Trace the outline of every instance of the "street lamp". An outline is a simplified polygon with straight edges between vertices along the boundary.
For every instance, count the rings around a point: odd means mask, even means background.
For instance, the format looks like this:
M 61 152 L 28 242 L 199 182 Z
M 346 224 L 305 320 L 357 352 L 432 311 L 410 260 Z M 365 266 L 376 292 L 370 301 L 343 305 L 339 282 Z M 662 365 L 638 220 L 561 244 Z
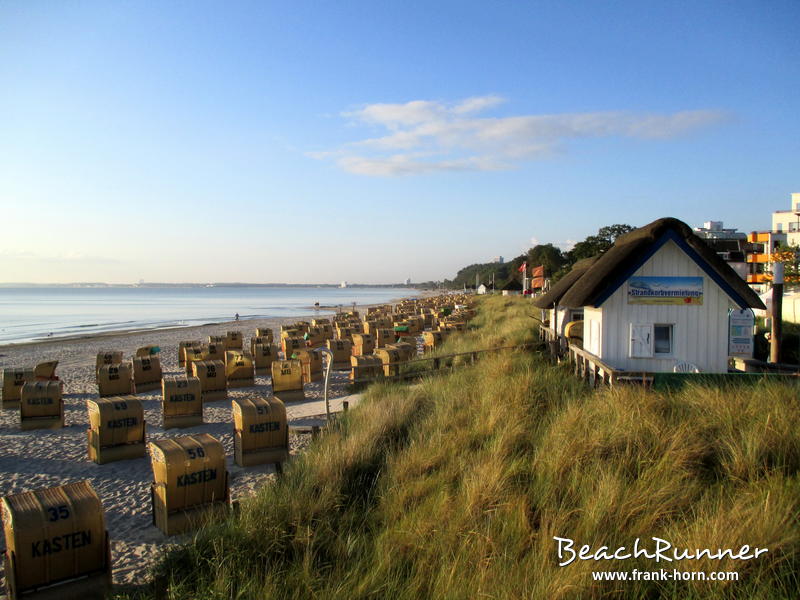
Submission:
M 327 348 L 321 347 L 313 350 L 313 351 L 322 353 L 326 356 L 327 362 L 324 384 L 324 399 L 326 411 L 326 421 L 330 421 L 331 416 L 330 412 L 329 395 L 329 380 L 332 369 L 333 361 L 333 354 L 331 350 Z

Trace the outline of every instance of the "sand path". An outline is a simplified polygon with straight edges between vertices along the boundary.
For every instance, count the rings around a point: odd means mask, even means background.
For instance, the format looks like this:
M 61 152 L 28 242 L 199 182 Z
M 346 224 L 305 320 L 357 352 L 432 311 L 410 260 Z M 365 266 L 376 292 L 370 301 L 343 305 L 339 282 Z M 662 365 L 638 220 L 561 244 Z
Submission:
M 153 478 L 149 457 L 98 465 L 88 460 L 86 431 L 88 427 L 86 399 L 97 397 L 94 369 L 96 354 L 103 349 L 122 350 L 128 358 L 140 346 L 155 344 L 163 348 L 160 355 L 165 375 L 182 373 L 177 364 L 177 342 L 186 339 L 205 339 L 209 335 L 221 335 L 230 330 L 243 331 L 246 345 L 257 327 L 273 327 L 277 333 L 280 324 L 298 320 L 294 318 L 239 322 L 180 329 L 117 335 L 16 346 L 0 346 L 0 367 L 30 367 L 43 360 L 59 360 L 58 374 L 65 383 L 64 395 L 66 427 L 58 430 L 20 431 L 18 411 L 0 410 L 0 496 L 82 480 L 89 480 L 101 499 L 112 544 L 113 579 L 115 584 L 139 584 L 145 580 L 148 568 L 163 549 L 186 538 L 181 536 L 167 538 L 152 523 L 149 485 Z M 276 475 L 271 465 L 242 468 L 233 464 L 231 399 L 255 395 L 270 396 L 272 392 L 269 377 L 256 377 L 255 387 L 229 390 L 229 400 L 205 403 L 203 425 L 189 428 L 164 430 L 161 426 L 160 391 L 138 394 L 144 406 L 147 441 L 187 434 L 209 433 L 221 441 L 226 451 L 232 500 L 249 496 Z M 322 383 L 305 385 L 306 401 L 286 406 L 290 424 L 308 425 L 325 422 Z M 341 408 L 341 398 L 349 394 L 345 372 L 334 372 L 330 393 L 335 411 Z M 290 454 L 297 454 L 309 443 L 310 435 L 291 435 Z M 351 406 L 358 401 L 357 397 L 349 399 Z

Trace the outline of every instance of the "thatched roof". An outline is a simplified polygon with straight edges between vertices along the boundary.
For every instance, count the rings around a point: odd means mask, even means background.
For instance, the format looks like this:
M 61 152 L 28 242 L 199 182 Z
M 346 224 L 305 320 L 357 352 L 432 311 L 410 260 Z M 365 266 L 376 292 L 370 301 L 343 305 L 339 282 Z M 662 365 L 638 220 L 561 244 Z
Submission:
M 533 300 L 533 305 L 537 307 L 549 309 L 554 307 L 554 306 L 570 288 L 586 271 L 599 257 L 591 257 L 577 262 L 570 271 L 551 287 L 549 291 L 541 296 L 537 297 Z
M 524 288 L 521 283 L 515 279 L 512 279 L 501 288 L 501 290 L 508 291 L 520 291 Z
M 598 306 L 626 280 L 669 239 L 673 241 L 696 262 L 701 269 L 713 280 L 742 308 L 765 309 L 763 303 L 745 281 L 702 239 L 697 236 L 688 225 L 675 218 L 663 218 L 619 237 L 614 245 L 599 257 L 589 270 L 584 270 L 559 300 L 559 305 L 572 308 L 587 306 Z

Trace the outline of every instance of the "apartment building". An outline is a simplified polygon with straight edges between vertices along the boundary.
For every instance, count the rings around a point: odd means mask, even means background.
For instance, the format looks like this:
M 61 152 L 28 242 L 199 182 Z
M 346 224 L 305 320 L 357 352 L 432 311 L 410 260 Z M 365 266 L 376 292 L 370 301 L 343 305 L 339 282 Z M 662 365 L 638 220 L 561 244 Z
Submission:
M 800 193 L 791 193 L 791 209 L 772 212 L 772 232 L 786 234 L 786 243 L 789 245 L 796 245 L 800 246 Z

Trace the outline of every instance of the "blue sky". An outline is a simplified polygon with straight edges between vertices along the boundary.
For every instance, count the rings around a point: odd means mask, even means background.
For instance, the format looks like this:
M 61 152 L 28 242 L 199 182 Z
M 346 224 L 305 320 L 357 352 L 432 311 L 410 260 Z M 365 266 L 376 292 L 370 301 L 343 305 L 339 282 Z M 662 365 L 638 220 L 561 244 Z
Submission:
M 800 3 L 794 2 L 541 2 L 340 2 L 32 2 L 0 3 L 0 202 L 4 216 L 0 241 L 0 281 L 187 281 L 384 282 L 451 278 L 459 267 L 501 255 L 511 258 L 536 242 L 568 245 L 613 222 L 641 225 L 663 216 L 676 216 L 694 227 L 711 218 L 747 231 L 769 228 L 771 210 L 788 209 L 790 193 L 800 191 Z

